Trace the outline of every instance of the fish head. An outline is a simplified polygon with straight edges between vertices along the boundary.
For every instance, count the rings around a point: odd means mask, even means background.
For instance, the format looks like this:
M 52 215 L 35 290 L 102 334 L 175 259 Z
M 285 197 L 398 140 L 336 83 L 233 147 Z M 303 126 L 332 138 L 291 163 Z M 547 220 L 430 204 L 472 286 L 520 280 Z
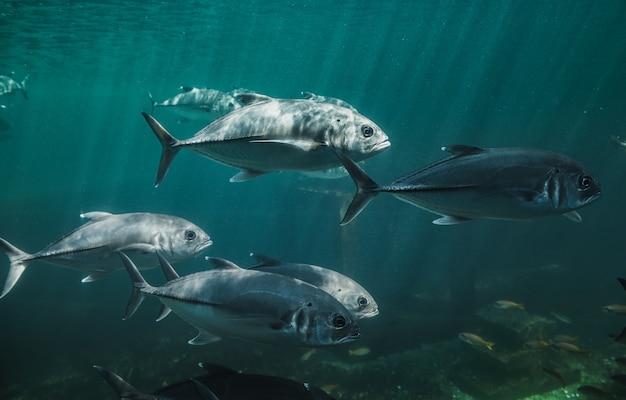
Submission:
M 159 232 L 158 246 L 162 252 L 169 255 L 172 261 L 178 261 L 192 257 L 200 253 L 213 244 L 211 238 L 203 229 L 189 221 L 179 218 L 173 218 L 168 226 Z
M 329 135 L 330 142 L 334 148 L 340 149 L 352 159 L 356 161 L 360 161 L 368 158 L 388 148 L 391 144 L 387 135 L 381 128 L 372 121 L 360 114 L 341 107 L 349 115 L 343 120 L 337 119 L 337 125 Z
M 550 204 L 554 209 L 565 212 L 577 209 L 592 203 L 599 199 L 601 195 L 601 186 L 597 179 L 591 174 L 575 163 L 573 166 L 556 167 L 551 170 L 545 186 Z
M 294 314 L 291 323 L 299 333 L 302 342 L 314 346 L 326 346 L 352 342 L 361 338 L 359 327 L 349 311 L 336 300 L 329 296 L 328 301 L 329 304 L 320 304 L 308 303 L 299 308 Z

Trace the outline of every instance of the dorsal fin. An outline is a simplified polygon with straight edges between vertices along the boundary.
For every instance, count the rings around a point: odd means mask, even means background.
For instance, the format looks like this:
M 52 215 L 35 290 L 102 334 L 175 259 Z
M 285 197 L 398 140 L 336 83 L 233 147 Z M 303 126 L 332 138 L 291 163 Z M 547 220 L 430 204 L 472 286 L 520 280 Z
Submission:
M 239 266 L 232 262 L 228 260 L 216 257 L 212 257 L 206 256 L 204 258 L 212 264 L 214 268 L 219 269 L 241 269 Z
M 80 217 L 84 219 L 93 220 L 91 221 L 96 220 L 107 218 L 113 215 L 112 213 L 99 211 L 92 211 L 94 212 L 89 212 L 80 214 Z
M 485 151 L 485 149 L 479 147 L 464 145 L 451 145 L 449 146 L 443 146 L 441 149 L 454 155 L 455 156 L 461 156 L 481 153 Z
M 235 98 L 244 105 L 249 105 L 267 101 L 272 100 L 272 98 L 268 96 L 256 93 L 239 93 L 234 95 Z
M 263 255 L 254 253 L 250 253 L 250 256 L 255 259 L 258 264 L 250 268 L 264 266 L 277 265 L 281 263 L 279 260 Z
M 199 366 L 205 370 L 209 375 L 214 376 L 220 376 L 218 375 L 227 376 L 237 374 L 237 371 L 221 365 L 217 364 L 200 362 Z

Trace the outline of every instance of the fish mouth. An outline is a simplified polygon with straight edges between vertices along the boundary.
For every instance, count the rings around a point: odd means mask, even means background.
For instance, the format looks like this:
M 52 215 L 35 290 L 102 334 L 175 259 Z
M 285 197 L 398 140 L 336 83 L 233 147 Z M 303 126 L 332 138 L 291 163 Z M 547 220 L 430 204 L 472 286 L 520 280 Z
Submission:
M 360 332 L 357 332 L 353 334 L 348 336 L 345 336 L 337 340 L 336 344 L 340 344 L 347 343 L 361 339 L 361 335 Z
M 204 250 L 213 244 L 213 241 L 209 238 L 203 242 L 198 244 L 195 249 L 196 252 L 200 252 Z
M 588 204 L 596 200 L 600 197 L 601 197 L 602 192 L 600 190 L 589 197 L 585 200 L 585 204 Z
M 374 317 L 380 314 L 378 308 L 375 309 L 367 313 L 362 315 L 361 318 L 369 318 Z
M 371 149 L 371 152 L 379 152 L 391 146 L 391 142 L 389 140 L 385 140 L 385 141 L 375 144 Z

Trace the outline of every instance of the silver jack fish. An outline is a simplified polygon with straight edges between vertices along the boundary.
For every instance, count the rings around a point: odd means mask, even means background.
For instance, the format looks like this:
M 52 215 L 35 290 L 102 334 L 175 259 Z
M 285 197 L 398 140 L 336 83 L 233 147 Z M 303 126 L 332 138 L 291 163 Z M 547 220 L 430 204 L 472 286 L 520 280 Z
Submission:
M 191 138 L 184 140 L 175 139 L 158 121 L 146 113 L 142 114 L 161 143 L 163 150 L 161 157 L 155 187 L 160 184 L 176 154 L 183 148 L 188 148 L 209 158 L 242 169 L 229 180 L 235 182 L 245 181 L 266 173 L 281 171 L 305 171 L 329 169 L 340 165 L 330 146 L 341 150 L 357 161 L 368 158 L 390 146 L 387 135 L 375 124 L 367 118 L 344 107 L 301 99 L 276 99 L 252 93 L 236 95 L 246 106 L 236 110 L 215 121 L 198 132 Z
M 180 87 L 181 93 L 178 94 L 161 102 L 155 101 L 150 93 L 148 93 L 152 104 L 152 114 L 155 107 L 162 107 L 170 109 L 179 116 L 185 119 L 193 120 L 212 121 L 242 106 L 236 98 L 232 94 L 213 89 L 190 87 Z
M 28 75 L 20 82 L 15 81 L 12 77 L 4 75 L 0 75 L 0 95 L 3 99 L 20 91 L 25 99 L 29 98 L 26 91 L 26 82 L 29 76 Z M 6 108 L 5 103 L 0 106 L 2 108 Z
M 538 149 L 518 148 L 495 148 L 489 149 L 460 145 L 454 145 L 441 148 L 453 155 L 449 158 L 436 162 L 403 177 L 386 186 L 380 186 L 347 156 L 338 151 L 336 153 L 357 185 L 357 193 L 340 224 L 345 225 L 354 219 L 379 192 L 387 192 L 406 202 L 442 216 L 432 222 L 439 225 L 451 225 L 478 218 L 513 220 L 527 220 L 556 215 L 563 215 L 577 222 L 583 220 L 575 210 L 596 201 L 601 195 L 600 183 L 577 161 L 563 155 Z
M 7 253 L 10 261 L 10 268 L 1 297 L 5 296 L 14 286 L 28 265 L 34 261 L 42 261 L 75 269 L 89 273 L 81 282 L 90 282 L 101 278 L 116 270 L 123 269 L 116 252 L 122 250 L 134 257 L 141 268 L 150 268 L 159 265 L 154 252 L 164 253 L 173 263 L 192 257 L 210 246 L 212 242 L 206 232 L 196 225 L 182 218 L 169 215 L 146 213 L 113 214 L 105 212 L 88 212 L 80 215 L 90 221 L 65 235 L 38 252 L 33 254 L 26 253 L 0 237 L 0 249 Z
M 276 345 L 307 346 L 325 346 L 351 342 L 360 338 L 359 328 L 348 310 L 332 296 L 308 283 L 282 275 L 244 269 L 226 260 L 210 258 L 215 268 L 181 277 L 171 273 L 172 267 L 158 252 L 157 255 L 169 282 L 159 287 L 153 287 L 145 281 L 131 260 L 124 253 L 119 252 L 133 284 L 133 290 L 124 319 L 130 318 L 147 295 L 157 296 L 164 306 L 158 319 L 164 318 L 170 310 L 199 330 L 199 334 L 187 343 L 194 345 L 208 344 L 219 340 L 224 337 L 236 338 Z
M 207 373 L 183 381 L 162 387 L 150 394 L 140 392 L 116 374 L 100 366 L 93 366 L 113 388 L 122 399 L 163 400 L 242 400 L 246 399 L 265 400 L 292 400 L 296 399 L 321 400 L 331 400 L 335 399 L 321 389 L 307 383 L 298 382 L 290 379 L 265 375 L 241 373 L 217 364 L 198 363 Z
M 282 262 L 262 255 L 252 253 L 251 256 L 259 263 L 249 268 L 260 271 L 269 272 L 292 277 L 309 283 L 328 293 L 340 301 L 357 319 L 373 317 L 379 314 L 378 306 L 372 295 L 354 280 L 338 272 L 329 269 L 314 265 Z

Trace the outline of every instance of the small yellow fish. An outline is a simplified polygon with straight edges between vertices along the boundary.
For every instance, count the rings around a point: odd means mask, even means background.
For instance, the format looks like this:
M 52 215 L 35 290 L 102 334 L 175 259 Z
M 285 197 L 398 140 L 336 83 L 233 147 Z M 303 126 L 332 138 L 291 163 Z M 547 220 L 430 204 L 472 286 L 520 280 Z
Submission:
M 498 300 L 493 303 L 495 307 L 503 309 L 512 309 L 510 308 L 524 309 L 524 307 L 522 303 L 517 303 L 512 301 L 506 300 Z
M 351 356 L 363 356 L 369 354 L 371 351 L 371 349 L 366 347 L 359 347 L 361 348 L 353 349 L 349 350 L 348 353 Z
M 622 315 L 626 315 L 626 305 L 614 304 L 612 305 L 608 305 L 603 307 L 603 311 L 611 314 Z
M 330 394 L 339 387 L 339 384 L 327 384 L 322 386 L 321 385 L 320 389 L 329 394 Z
M 303 362 L 307 361 L 316 351 L 318 349 L 312 348 L 314 349 L 311 349 L 306 352 L 301 356 L 300 361 Z
M 556 350 L 572 353 L 575 353 L 585 355 L 589 355 L 590 351 L 588 350 L 584 350 L 573 344 L 565 342 L 552 342 L 550 347 Z
M 549 313 L 556 319 L 561 322 L 565 323 L 570 324 L 572 323 L 571 319 L 567 316 L 559 313 L 553 312 Z
M 533 341 L 528 341 L 524 343 L 523 347 L 526 349 L 530 349 L 534 350 L 539 349 L 545 349 L 551 346 L 548 342 L 541 340 L 535 340 Z
M 576 337 L 571 336 L 562 334 L 557 334 L 552 337 L 552 341 L 557 342 L 577 343 L 579 339 Z
M 492 350 L 495 343 L 487 341 L 475 334 L 465 332 L 467 333 L 460 333 L 458 336 L 461 340 L 471 345 L 476 346 L 483 346 L 490 350 Z

